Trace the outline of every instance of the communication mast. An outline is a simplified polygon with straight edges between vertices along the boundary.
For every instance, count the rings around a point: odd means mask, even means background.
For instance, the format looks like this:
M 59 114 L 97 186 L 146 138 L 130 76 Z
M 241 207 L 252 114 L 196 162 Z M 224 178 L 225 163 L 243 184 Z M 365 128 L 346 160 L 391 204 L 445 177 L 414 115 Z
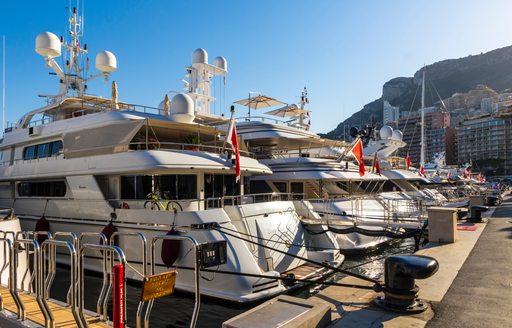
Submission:
M 83 35 L 83 13 L 79 12 L 77 8 L 80 8 L 80 1 L 76 0 L 76 6 L 69 12 L 68 27 L 69 40 L 67 42 L 63 36 L 59 38 L 54 34 L 50 32 L 44 32 L 39 34 L 36 38 L 36 42 L 35 51 L 45 58 L 47 68 L 51 67 L 60 80 L 59 94 L 52 98 L 66 96 L 71 92 L 75 92 L 79 96 L 83 96 L 87 88 L 87 82 L 102 75 L 107 81 L 109 75 L 117 69 L 117 60 L 113 53 L 109 51 L 101 51 L 96 56 L 96 69 L 102 72 L 96 75 L 89 76 L 89 62 L 87 44 L 81 44 L 81 39 Z M 66 58 L 62 69 L 54 58 L 60 57 L 62 46 L 65 50 Z

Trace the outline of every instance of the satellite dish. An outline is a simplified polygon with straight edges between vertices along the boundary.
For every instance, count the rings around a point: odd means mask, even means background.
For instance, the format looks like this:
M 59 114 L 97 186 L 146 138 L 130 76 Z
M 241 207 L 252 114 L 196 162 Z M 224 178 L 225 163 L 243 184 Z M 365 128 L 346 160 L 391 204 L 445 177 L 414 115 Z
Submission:
M 112 52 L 108 51 L 100 51 L 96 56 L 96 69 L 97 69 L 102 72 L 108 74 L 114 72 L 117 68 L 117 61 L 115 56 Z
M 54 34 L 50 32 L 43 32 L 36 36 L 35 51 L 43 57 L 51 58 L 58 57 L 61 55 L 61 42 L 59 38 Z
M 358 129 L 355 127 L 351 127 L 349 131 L 351 137 L 356 138 L 359 133 Z
M 193 52 L 193 63 L 207 63 L 208 61 L 208 54 L 205 49 L 199 48 Z
M 194 112 L 194 102 L 191 97 L 186 94 L 178 93 L 172 99 L 170 103 L 170 117 L 171 121 L 182 123 L 192 123 L 195 117 Z
M 389 125 L 385 125 L 383 126 L 382 126 L 379 132 L 380 132 L 380 135 L 381 139 L 387 139 L 392 137 L 393 135 L 393 130 Z
M 394 130 L 392 134 L 392 137 L 396 139 L 402 140 L 403 136 L 403 133 L 399 130 Z
M 213 65 L 219 68 L 227 71 L 227 61 L 224 57 L 220 56 L 217 57 L 213 59 Z

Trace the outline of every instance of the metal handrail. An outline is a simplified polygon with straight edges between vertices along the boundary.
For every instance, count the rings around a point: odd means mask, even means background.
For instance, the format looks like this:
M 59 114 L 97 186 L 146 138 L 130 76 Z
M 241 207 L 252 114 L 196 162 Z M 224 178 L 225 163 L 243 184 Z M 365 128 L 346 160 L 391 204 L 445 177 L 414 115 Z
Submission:
M 46 273 L 46 268 L 47 262 L 49 268 L 47 276 L 44 279 L 44 286 L 51 286 L 55 277 L 56 273 L 56 254 L 52 251 L 50 253 L 48 261 L 44 261 L 43 260 L 42 266 L 42 270 Z M 27 238 L 33 239 L 37 239 L 37 237 L 42 236 L 46 236 L 47 240 L 52 240 L 53 236 L 51 232 L 47 231 L 27 231 L 26 234 Z M 49 295 L 49 289 L 46 289 L 44 295 Z
M 107 314 L 106 300 L 107 300 L 108 293 L 110 290 L 109 280 L 108 277 L 108 273 L 104 269 L 103 274 L 102 288 L 98 299 L 96 307 L 98 313 L 102 319 L 106 320 Z M 106 236 L 101 232 L 83 232 L 79 235 L 78 240 L 77 249 L 80 250 L 83 243 L 83 239 L 86 237 L 96 237 L 100 238 L 100 242 L 104 245 L 109 245 Z M 103 268 L 107 268 L 107 259 L 104 255 L 102 259 Z
M 75 249 L 78 249 L 78 239 L 77 235 L 73 232 L 55 232 L 53 235 L 53 239 L 57 240 L 59 236 L 65 237 L 69 237 L 70 238 Z M 67 304 L 71 306 L 71 284 L 70 286 L 67 295 L 66 300 L 67 298 Z M 54 252 L 56 252 L 56 250 L 54 247 Z M 54 255 L 56 259 L 56 254 L 54 254 Z
M 155 256 L 155 245 L 158 240 L 183 240 L 191 242 L 195 249 L 194 255 L 195 291 L 195 304 L 191 320 L 190 327 L 192 328 L 196 326 L 201 302 L 200 297 L 200 255 L 199 244 L 195 238 L 191 236 L 171 235 L 160 235 L 153 237 L 150 245 L 151 261 L 151 274 L 155 275 L 155 265 L 156 261 Z M 154 303 L 154 299 L 148 301 L 146 311 L 144 317 L 144 328 L 149 328 L 149 318 Z M 141 328 L 141 318 L 144 302 L 140 301 L 137 313 L 136 326 L 137 328 Z
M 112 269 L 113 265 L 109 268 L 106 260 L 108 251 L 113 260 L 113 254 L 117 255 L 119 262 L 124 266 L 126 266 L 126 258 L 124 253 L 121 248 L 117 246 L 90 244 L 86 243 L 86 244 L 81 245 L 78 255 L 78 279 L 79 283 L 78 294 L 78 314 L 81 320 L 82 327 L 88 327 L 87 321 L 84 315 L 84 282 L 85 278 L 84 273 L 84 254 L 87 249 L 94 250 L 103 251 L 102 255 L 104 260 L 103 272 L 110 275 L 109 286 L 108 291 L 111 287 L 113 282 L 113 277 L 110 273 Z M 100 319 L 105 320 L 107 319 L 106 314 L 99 311 Z M 122 301 L 126 302 L 126 289 L 122 290 L 125 294 Z M 123 312 L 123 320 L 126 321 L 126 311 Z M 122 281 L 126 281 L 125 276 Z M 99 300 L 98 304 L 100 304 Z
M 129 264 L 129 260 L 127 260 L 127 266 L 133 270 L 137 274 L 143 278 L 147 275 L 147 242 L 146 238 L 143 233 L 137 232 L 125 232 L 115 231 L 110 237 L 110 245 L 113 246 L 115 245 L 115 236 L 133 237 L 137 237 L 140 241 L 142 246 L 141 248 L 142 262 L 142 273 L 141 273 Z
M 0 285 L 3 274 L 3 272 L 9 267 L 10 263 L 10 257 L 7 252 L 7 250 L 4 246 L 3 253 L 3 262 L 2 266 L 0 270 Z M 0 239 L 5 240 L 6 240 L 8 235 L 12 235 L 12 240 L 16 240 L 16 236 L 14 231 L 0 231 L 0 235 L 1 234 L 4 236 L 0 237 Z
M 183 143 L 171 142 L 164 142 L 156 140 L 154 141 L 149 141 L 131 142 L 129 145 L 131 150 L 146 150 L 146 146 L 148 146 L 148 149 L 159 150 L 195 150 L 196 148 L 200 151 L 205 151 L 219 154 L 223 154 L 227 152 L 231 153 L 230 148 L 220 146 L 216 146 L 200 144 Z M 242 150 L 240 149 L 239 151 L 242 156 L 250 157 L 255 158 L 254 154 L 248 151 Z
M 55 327 L 55 319 L 51 309 L 46 300 L 50 297 L 49 292 L 51 288 L 51 285 L 42 286 L 44 274 L 43 258 L 47 247 L 49 248 L 49 259 L 51 259 L 55 248 L 60 247 L 68 249 L 69 251 L 71 270 L 70 269 L 71 275 L 70 283 L 71 291 L 71 312 L 77 324 L 80 328 L 84 327 L 81 323 L 77 312 L 76 303 L 76 282 L 77 278 L 75 272 L 77 255 L 75 247 L 68 241 L 48 239 L 41 244 L 41 256 L 39 256 L 39 268 L 43 268 L 42 270 L 38 270 L 38 278 L 40 283 L 39 290 L 37 294 L 37 300 L 45 318 L 45 326 L 53 328 Z
M 28 254 L 29 251 L 27 247 L 32 246 L 34 255 L 34 271 L 37 272 L 40 267 L 39 257 L 40 259 L 40 248 L 39 244 L 36 240 L 28 239 L 16 239 L 13 244 L 13 255 L 11 256 L 11 260 L 15 266 L 14 270 L 11 270 L 11 275 L 14 274 L 15 276 L 15 287 L 16 295 L 19 301 L 20 306 L 18 308 L 18 318 L 23 321 L 26 320 L 26 314 L 25 307 L 22 300 L 19 296 L 17 288 L 17 274 L 19 246 L 22 245 L 27 245 L 25 250 Z M 36 276 L 36 284 L 35 288 L 37 296 L 40 291 L 41 281 Z M 40 304 L 40 308 L 44 316 L 44 311 Z M 22 282 L 22 290 L 24 290 L 23 281 Z M 29 262 L 27 262 L 27 269 L 28 271 Z
M 9 279 L 8 283 L 9 287 L 9 291 L 15 303 L 18 307 L 19 302 L 19 298 L 16 297 L 16 281 L 14 276 L 12 273 L 12 258 L 14 258 L 13 243 L 10 239 L 7 238 L 4 232 L 4 236 L 0 238 L 0 243 L 3 243 L 4 247 L 4 263 L 7 262 L 9 266 Z M 0 293 L 0 310 L 4 310 L 3 302 L 3 298 Z M 20 316 L 20 312 L 18 309 L 18 317 Z M 7 261 L 7 257 L 10 259 Z

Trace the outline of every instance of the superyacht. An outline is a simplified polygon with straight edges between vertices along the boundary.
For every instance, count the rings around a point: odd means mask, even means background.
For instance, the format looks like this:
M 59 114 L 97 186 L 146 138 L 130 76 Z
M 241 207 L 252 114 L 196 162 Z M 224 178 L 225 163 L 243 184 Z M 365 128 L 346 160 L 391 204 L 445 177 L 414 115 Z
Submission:
M 296 200 L 282 193 L 275 201 L 275 195 L 249 195 L 244 192 L 250 176 L 273 173 L 245 150 L 232 147 L 221 138 L 228 133 L 205 123 L 213 121 L 230 122 L 227 118 L 211 114 L 210 106 L 214 101 L 209 88 L 213 79 L 227 75 L 227 61 L 219 56 L 209 65 L 206 51 L 199 49 L 194 52 L 192 65 L 187 67 L 188 92 L 175 94 L 170 100 L 167 94 L 159 108 L 135 105 L 119 101 L 117 86 L 112 82 L 112 98 L 104 98 L 88 94 L 90 81 L 96 78 L 108 79 L 117 68 L 116 57 L 109 51 L 98 52 L 95 65 L 100 74 L 94 75 L 89 71 L 88 46 L 81 42 L 84 21 L 77 9 L 70 10 L 68 37 L 58 37 L 50 31 L 37 35 L 35 50 L 57 77 L 60 89 L 57 95 L 46 97 L 46 105 L 23 115 L 15 125 L 6 129 L 0 144 L 0 204 L 5 207 L 12 207 L 19 218 L 23 231 L 48 230 L 53 233 L 62 231 L 78 233 L 142 232 L 149 241 L 154 236 L 168 233 L 192 235 L 201 243 L 225 242 L 225 260 L 201 275 L 201 294 L 237 302 L 256 301 L 299 286 L 292 278 L 286 285 L 282 281 L 281 276 L 311 279 L 323 278 L 344 261 L 332 234 L 316 234 L 302 228 L 299 216 L 307 215 L 308 208 L 296 209 Z M 193 253 L 186 247 L 176 247 L 178 254 L 171 260 L 159 244 L 156 254 L 162 254 L 156 272 L 166 271 L 169 266 L 178 267 L 176 289 L 194 292 Z M 120 236 L 116 243 L 124 249 L 134 270 L 127 270 L 128 278 L 140 280 L 144 263 L 138 247 L 126 237 Z M 99 256 L 90 254 L 85 267 L 98 271 Z M 56 62 L 63 49 L 66 53 L 63 68 Z M 331 269 L 310 264 L 310 259 L 318 263 L 329 263 Z M 230 132 L 237 141 L 236 127 L 232 124 Z

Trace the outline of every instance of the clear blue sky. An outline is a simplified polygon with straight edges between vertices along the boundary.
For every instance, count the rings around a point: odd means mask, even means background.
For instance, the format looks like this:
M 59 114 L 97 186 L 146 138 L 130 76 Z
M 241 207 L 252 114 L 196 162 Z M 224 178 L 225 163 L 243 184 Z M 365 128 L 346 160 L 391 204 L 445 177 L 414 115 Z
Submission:
M 422 65 L 444 59 L 476 54 L 512 44 L 510 21 L 512 2 L 507 0 L 486 1 L 470 0 L 448 1 L 432 0 L 343 1 L 339 0 L 178 1 L 136 0 L 114 1 L 86 0 L 85 5 L 85 35 L 83 41 L 88 44 L 92 67 L 96 52 L 106 49 L 116 53 L 119 69 L 111 77 L 118 82 L 120 101 L 156 106 L 167 91 L 180 89 L 185 66 L 190 64 L 192 51 L 199 47 L 205 48 L 212 59 L 219 54 L 227 58 L 229 71 L 224 102 L 227 106 L 233 101 L 246 97 L 249 91 L 258 91 L 289 103 L 297 101 L 304 86 L 309 89 L 312 114 L 312 129 L 316 132 L 327 132 L 367 103 L 380 97 L 383 83 L 396 76 L 412 76 Z M 39 32 L 50 31 L 59 36 L 65 34 L 68 0 L 34 1 L 3 1 L 0 13 L 0 35 L 6 35 L 7 121 L 14 122 L 24 113 L 45 104 L 38 94 L 51 94 L 57 91 L 56 77 L 49 75 L 42 58 L 34 52 L 34 39 Z M 89 93 L 110 97 L 110 85 L 99 79 L 89 84 Z M 237 114 L 242 115 L 245 109 L 239 108 Z

